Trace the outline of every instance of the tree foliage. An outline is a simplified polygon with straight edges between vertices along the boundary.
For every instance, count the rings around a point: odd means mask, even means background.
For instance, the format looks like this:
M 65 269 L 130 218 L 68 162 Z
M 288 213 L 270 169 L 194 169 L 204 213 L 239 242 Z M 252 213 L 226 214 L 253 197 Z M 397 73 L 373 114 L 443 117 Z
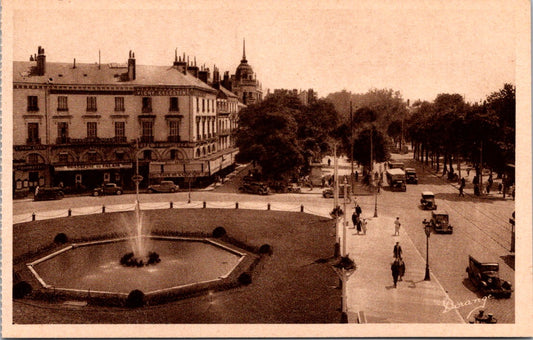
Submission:
M 240 150 L 236 161 L 245 162 L 255 161 L 262 169 L 263 175 L 267 178 L 275 180 L 286 179 L 296 174 L 298 170 L 307 166 L 309 162 L 320 158 L 329 151 L 329 141 L 331 133 L 338 124 L 338 114 L 330 103 L 318 99 L 307 106 L 302 105 L 298 98 L 290 91 L 276 93 L 268 97 L 260 103 L 247 107 L 240 112 L 239 119 L 239 127 L 236 132 L 236 144 Z

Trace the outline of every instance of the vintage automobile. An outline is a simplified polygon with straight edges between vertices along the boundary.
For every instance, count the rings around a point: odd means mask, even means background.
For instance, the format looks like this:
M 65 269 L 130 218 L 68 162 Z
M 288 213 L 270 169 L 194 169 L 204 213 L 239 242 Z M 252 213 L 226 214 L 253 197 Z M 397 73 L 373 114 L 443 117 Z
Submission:
M 148 186 L 148 191 L 151 193 L 157 192 L 161 193 L 165 192 L 166 193 L 173 193 L 177 191 L 178 191 L 179 187 L 178 185 L 171 181 L 161 181 L 160 184 L 156 184 Z
M 418 178 L 416 172 L 417 171 L 413 168 L 407 168 L 405 169 L 406 177 L 406 182 L 409 184 L 418 184 Z
M 105 183 L 103 186 L 95 188 L 93 191 L 92 195 L 94 196 L 107 195 L 112 194 L 121 195 L 123 192 L 123 188 L 114 183 Z
M 322 195 L 325 198 L 334 198 L 334 188 L 327 188 L 323 190 Z M 339 185 L 338 193 L 338 197 L 340 198 L 344 198 L 344 185 Z M 351 199 L 350 195 L 351 193 L 351 186 L 349 185 L 347 185 L 347 197 L 350 201 Z
M 391 191 L 406 191 L 406 181 L 405 172 L 400 168 L 394 168 L 386 170 L 386 177 Z
M 466 269 L 469 278 L 474 285 L 481 291 L 483 295 L 491 295 L 495 297 L 500 297 L 509 298 L 513 290 L 510 282 L 499 278 L 499 264 L 496 262 L 483 262 L 479 261 L 470 255 L 468 267 Z
M 391 169 L 400 169 L 404 170 L 405 168 L 405 167 L 404 163 L 396 161 L 389 161 L 388 164 L 388 168 Z
M 63 198 L 64 197 L 64 193 L 62 189 L 57 187 L 48 187 L 50 188 L 45 187 L 39 188 L 40 187 L 36 188 L 36 192 L 34 195 L 34 199 L 35 201 L 48 200 L 58 200 Z
M 272 190 L 271 191 L 279 193 L 301 193 L 301 187 L 296 183 L 295 183 L 273 182 L 275 183 L 269 183 L 268 187 Z
M 422 208 L 426 210 L 426 209 L 435 210 L 437 209 L 437 206 L 435 202 L 435 196 L 432 192 L 426 191 L 425 191 L 421 193 L 421 198 L 420 202 L 422 206 Z
M 453 233 L 453 228 L 449 223 L 449 216 L 447 212 L 445 211 L 433 211 L 432 214 L 430 222 L 429 222 L 431 227 L 433 227 L 434 231 L 437 233 L 445 233 L 449 234 Z
M 244 181 L 241 187 L 239 187 L 239 191 L 241 192 L 254 194 L 267 195 L 271 192 L 268 186 L 262 182 L 261 182 Z

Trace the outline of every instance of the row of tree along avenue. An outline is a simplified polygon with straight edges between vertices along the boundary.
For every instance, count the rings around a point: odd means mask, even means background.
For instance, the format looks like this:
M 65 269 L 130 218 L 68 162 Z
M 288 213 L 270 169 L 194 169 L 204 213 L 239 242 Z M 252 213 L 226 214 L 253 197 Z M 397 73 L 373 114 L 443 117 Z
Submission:
M 496 171 L 499 175 L 507 173 L 508 184 L 515 177 L 508 172 L 514 162 L 515 138 L 515 86 L 506 83 L 502 89 L 489 95 L 482 104 L 468 104 L 460 94 L 439 94 L 433 102 L 418 101 L 409 106 L 409 101 L 402 100 L 401 93 L 386 89 L 373 89 L 364 94 L 355 94 L 345 91 L 330 94 L 324 99 L 314 99 L 304 106 L 293 91 L 277 91 L 258 104 L 251 105 L 241 111 L 236 141 L 240 151 L 237 162 L 250 162 L 260 167 L 265 181 L 286 181 L 309 174 L 311 163 L 320 161 L 324 156 L 333 154 L 333 146 L 337 144 L 337 150 L 365 167 L 369 167 L 371 159 L 375 162 L 382 162 L 390 159 L 390 152 L 401 152 L 406 150 L 404 141 L 410 142 L 414 152 L 414 158 L 434 166 L 440 172 L 442 162 L 443 174 L 454 173 L 453 167 L 460 169 L 460 161 L 467 162 L 478 171 L 485 168 Z
M 514 184 L 516 104 L 515 99 L 515 87 L 510 84 L 505 84 L 502 89 L 489 95 L 482 104 L 473 104 L 465 103 L 463 97 L 457 94 L 441 94 L 432 102 L 420 102 L 414 103 L 412 113 L 407 122 L 407 132 L 413 146 L 414 158 L 422 161 L 427 165 L 431 164 L 450 179 L 460 179 L 461 162 L 466 161 L 476 172 L 476 177 L 480 178 L 483 167 L 491 172 L 495 171 L 498 177 L 503 177 L 503 192 L 504 198 L 507 189 Z M 458 170 L 459 174 L 454 173 L 454 167 Z M 442 158 L 442 168 L 440 162 Z

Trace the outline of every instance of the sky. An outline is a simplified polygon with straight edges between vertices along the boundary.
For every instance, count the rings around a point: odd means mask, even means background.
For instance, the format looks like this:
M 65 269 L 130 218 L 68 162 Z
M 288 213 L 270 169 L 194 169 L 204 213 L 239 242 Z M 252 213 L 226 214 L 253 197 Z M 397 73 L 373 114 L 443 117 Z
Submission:
M 264 90 L 280 88 L 297 89 L 315 89 L 322 98 L 329 93 L 344 90 L 361 94 L 372 88 L 389 88 L 400 92 L 404 99 L 432 100 L 440 93 L 460 93 L 469 103 L 485 99 L 487 95 L 502 88 L 504 83 L 515 83 L 517 36 L 522 32 L 516 21 L 517 8 L 509 7 L 509 1 L 416 1 L 226 1 L 117 1 L 109 3 L 97 0 L 87 3 L 75 0 L 17 1 L 13 13 L 13 60 L 27 60 L 41 46 L 46 49 L 47 61 L 68 62 L 97 62 L 99 49 L 102 63 L 126 62 L 129 49 L 134 51 L 138 64 L 171 65 L 176 47 L 179 55 L 185 54 L 212 69 L 215 64 L 222 72 L 228 70 L 232 75 L 242 58 L 242 41 L 246 38 L 246 56 Z

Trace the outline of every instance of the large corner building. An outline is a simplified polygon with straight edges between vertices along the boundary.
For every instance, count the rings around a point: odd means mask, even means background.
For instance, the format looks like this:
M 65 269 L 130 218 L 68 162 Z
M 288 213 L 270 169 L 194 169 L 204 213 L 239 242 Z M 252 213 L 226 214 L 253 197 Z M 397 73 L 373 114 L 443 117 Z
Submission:
M 114 182 L 128 189 L 134 187 L 132 179 L 138 163 L 140 173 L 144 178 L 141 187 L 168 178 L 181 185 L 191 181 L 206 181 L 218 174 L 223 174 L 233 168 L 237 151 L 232 134 L 238 123 L 238 112 L 242 107 L 261 100 L 261 87 L 246 60 L 243 45 L 243 58 L 234 75 L 225 74 L 224 79 L 220 79 L 219 71 L 215 68 L 212 78 L 208 68 L 196 66 L 196 61 L 190 63 L 188 57 L 175 55 L 173 63 L 167 66 L 138 65 L 134 53 L 130 52 L 126 63 L 93 64 L 67 63 L 47 62 L 43 47 L 26 62 L 14 62 L 13 79 L 13 188 L 15 195 L 30 192 L 37 186 L 64 186 L 67 191 L 84 191 L 108 182 Z

